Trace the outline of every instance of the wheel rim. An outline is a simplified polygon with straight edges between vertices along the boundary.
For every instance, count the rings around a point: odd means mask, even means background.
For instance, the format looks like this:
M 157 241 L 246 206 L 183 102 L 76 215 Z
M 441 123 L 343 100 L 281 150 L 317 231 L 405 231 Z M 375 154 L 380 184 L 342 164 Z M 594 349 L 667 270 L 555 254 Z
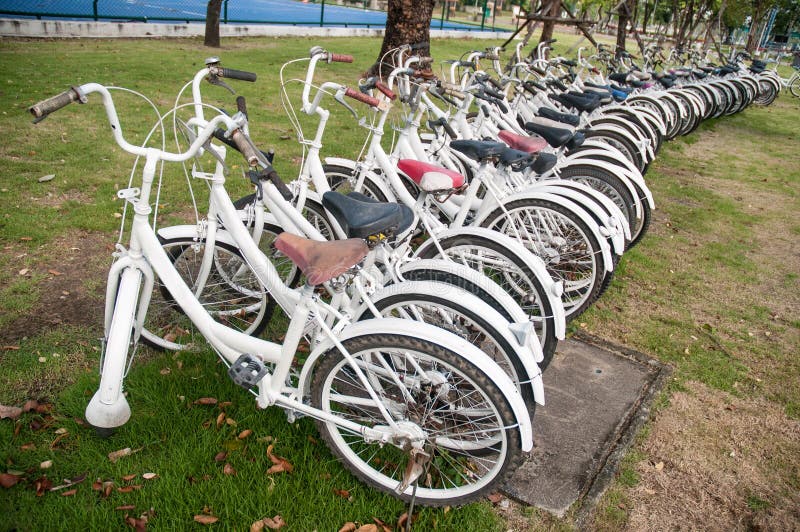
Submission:
M 477 385 L 455 367 L 444 364 L 440 359 L 408 349 L 396 350 L 383 349 L 379 352 L 370 350 L 359 353 L 351 353 L 365 372 L 396 421 L 411 421 L 426 432 L 425 450 L 433 455 L 426 474 L 420 478 L 416 496 L 425 499 L 441 499 L 463 497 L 480 490 L 501 473 L 507 452 L 508 439 L 499 412 Z M 392 445 L 372 444 L 365 442 L 362 435 L 352 433 L 331 423 L 325 423 L 333 443 L 349 462 L 365 476 L 389 489 L 394 489 L 401 482 L 408 459 L 405 452 Z M 385 425 L 386 421 L 377 414 L 377 409 L 363 406 L 367 395 L 351 367 L 342 359 L 327 375 L 323 383 L 320 406 L 323 410 L 367 426 Z M 446 378 L 449 388 L 446 398 L 424 391 L 418 368 Z M 414 404 L 405 399 L 393 379 L 382 370 L 388 362 L 402 383 L 420 383 L 407 386 L 418 403 Z M 407 356 L 414 356 L 415 365 L 407 363 Z

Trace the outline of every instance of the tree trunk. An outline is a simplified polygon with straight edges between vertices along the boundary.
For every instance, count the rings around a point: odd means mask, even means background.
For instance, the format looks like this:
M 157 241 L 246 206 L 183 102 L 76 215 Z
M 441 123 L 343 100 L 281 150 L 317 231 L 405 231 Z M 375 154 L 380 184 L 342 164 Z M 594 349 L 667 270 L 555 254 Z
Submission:
M 543 21 L 542 32 L 539 43 L 552 39 L 555 25 L 555 21 Z M 545 13 L 545 16 L 558 17 L 561 12 L 561 0 L 550 0 L 550 3 Z
M 619 17 L 617 30 L 616 49 L 616 53 L 625 50 L 625 45 L 628 21 L 630 20 L 630 6 L 631 0 L 627 0 L 621 4 L 618 11 Z
M 648 21 L 652 13 L 655 9 L 649 2 L 645 2 L 643 19 L 642 22 L 642 35 L 646 35 L 647 31 L 647 27 Z
M 383 42 L 376 61 L 367 72 L 368 77 L 380 74 L 385 77 L 389 74 L 394 67 L 390 64 L 385 64 L 381 67 L 381 62 L 387 52 L 404 44 L 421 44 L 422 46 L 415 48 L 414 53 L 424 56 L 430 55 L 430 28 L 435 0 L 389 0 L 387 8 L 387 22 Z
M 204 45 L 211 47 L 220 47 L 220 33 L 219 29 L 222 0 L 208 0 L 207 11 L 205 34 Z

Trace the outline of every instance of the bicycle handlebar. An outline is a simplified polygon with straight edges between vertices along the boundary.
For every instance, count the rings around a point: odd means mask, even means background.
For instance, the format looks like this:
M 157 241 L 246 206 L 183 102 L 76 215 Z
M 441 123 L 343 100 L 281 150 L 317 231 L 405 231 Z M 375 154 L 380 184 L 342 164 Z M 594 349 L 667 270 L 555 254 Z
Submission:
M 250 72 L 227 68 L 218 68 L 215 73 L 220 77 L 239 80 L 243 81 L 254 82 L 257 80 L 257 74 Z
M 328 62 L 334 62 L 353 63 L 354 59 L 353 55 L 345 54 L 338 54 L 329 52 L 327 58 L 328 56 Z
M 247 117 L 248 116 L 246 102 L 245 98 L 242 96 L 237 96 L 236 100 L 237 110 Z
M 344 95 L 376 108 L 380 107 L 380 102 L 377 98 L 367 95 L 348 87 L 345 90 Z
M 72 89 L 79 97 L 79 101 L 85 101 L 88 95 L 96 92 L 100 94 L 104 105 L 114 139 L 123 150 L 134 155 L 144 156 L 149 158 L 155 156 L 161 160 L 172 162 L 184 162 L 197 154 L 212 135 L 216 128 L 224 124 L 227 129 L 233 131 L 238 130 L 238 124 L 228 116 L 218 115 L 205 125 L 189 147 L 184 152 L 176 153 L 148 147 L 133 145 L 125 140 L 113 100 L 108 89 L 103 85 L 96 83 L 88 83 Z M 31 112 L 34 113 L 33 108 L 37 108 L 48 112 L 52 112 L 66 105 L 72 101 L 71 97 L 66 97 L 63 93 L 33 106 Z
M 36 118 L 36 122 L 40 121 L 47 117 L 50 113 L 54 112 L 76 101 L 82 103 L 86 103 L 86 96 L 82 93 L 78 87 L 71 87 L 71 88 L 57 95 L 36 103 L 27 110 Z
M 396 100 L 397 96 L 389 87 L 380 81 L 375 81 L 375 88 L 391 100 Z

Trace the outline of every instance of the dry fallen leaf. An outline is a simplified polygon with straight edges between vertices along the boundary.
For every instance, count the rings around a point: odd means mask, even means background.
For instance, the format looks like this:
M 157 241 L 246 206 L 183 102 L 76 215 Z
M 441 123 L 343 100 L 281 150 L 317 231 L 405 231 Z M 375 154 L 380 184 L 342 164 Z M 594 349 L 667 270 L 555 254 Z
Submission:
M 208 525 L 216 522 L 220 519 L 214 516 L 201 514 L 193 516 L 195 521 L 201 524 Z
M 48 460 L 40 463 L 40 469 L 47 469 L 51 467 L 52 467 L 53 463 L 52 460 Z
M 125 448 L 120 450 L 109 453 L 108 456 L 109 460 L 113 463 L 120 459 L 122 457 L 132 454 L 131 448 Z
M 142 478 L 146 480 L 151 480 L 157 478 L 158 476 L 157 474 L 150 472 L 142 474 Z
M 342 490 L 337 489 L 333 489 L 333 492 L 341 497 L 345 499 L 349 499 L 350 497 L 350 492 L 347 490 L 342 489 Z
M 135 509 L 135 505 L 129 504 L 125 505 L 123 505 L 115 507 L 114 510 L 124 511 L 133 510 Z
M 378 526 L 374 524 L 370 523 L 371 524 L 365 524 L 360 527 L 355 531 L 357 532 L 378 532 Z
M 338 532 L 354 532 L 357 528 L 356 524 L 353 522 L 347 522 L 340 528 Z
M 45 476 L 44 476 L 34 481 L 34 487 L 36 492 L 36 496 L 39 497 L 43 496 L 53 485 L 51 481 Z
M 279 473 L 284 472 L 291 473 L 293 470 L 293 465 L 289 461 L 282 457 L 273 454 L 272 452 L 274 445 L 270 444 L 267 449 L 267 454 L 270 459 L 274 465 L 268 469 L 267 474 Z
M 2 350 L 13 350 L 15 351 L 20 349 L 20 346 L 11 345 L 10 345 L 3 346 Z
M 487 498 L 493 504 L 497 504 L 503 499 L 503 495 L 497 492 L 495 492 L 488 495 Z
M 406 525 L 408 518 L 408 513 L 404 512 L 398 519 L 396 528 L 400 530 L 406 530 Z M 414 514 L 411 519 L 411 525 L 416 521 L 418 514 Z M 445 507 L 445 514 L 449 508 L 450 507 Z
M 63 273 L 56 270 L 50 269 L 52 270 L 48 270 L 48 273 L 52 274 L 50 275 L 59 276 Z
M 251 524 L 250 528 L 250 532 L 262 532 L 265 526 L 265 524 L 263 520 L 259 520 Z
M 4 488 L 10 488 L 19 482 L 19 478 L 15 475 L 10 474 L 6 473 L 2 473 L 0 476 L 0 485 Z
M 171 373 L 171 371 L 169 367 L 166 367 L 162 369 L 158 372 L 162 375 L 167 375 Z
M 216 398 L 208 397 L 205 397 L 195 400 L 193 404 L 206 405 L 213 405 L 217 404 L 218 400 Z
M 117 491 L 121 493 L 129 493 L 135 490 L 140 490 L 143 486 L 141 485 L 128 485 L 130 486 L 126 486 L 118 488 Z
M 661 461 L 656 464 L 655 463 L 655 467 L 656 471 L 661 471 L 664 469 L 664 465 L 663 461 Z
M 248 437 L 252 434 L 253 431 L 249 429 L 247 429 L 243 431 L 238 435 L 238 439 L 244 439 Z
M 380 529 L 384 532 L 393 532 L 391 528 L 385 523 L 381 520 L 373 516 L 373 520 Z
M 74 488 L 61 493 L 62 498 L 63 497 L 72 496 L 76 494 L 77 492 L 77 488 Z
M 225 460 L 227 456 L 227 452 L 223 451 L 222 451 L 216 454 L 213 461 L 218 462 L 220 462 Z
M 30 270 L 28 268 L 24 268 L 20 270 L 19 270 L 18 274 L 21 276 L 24 276 L 28 274 Z
M 223 473 L 226 475 L 236 476 L 236 470 L 228 463 L 226 463 L 223 468 Z
M 147 517 L 137 518 L 133 517 L 126 514 L 125 517 L 125 523 L 132 527 L 137 532 L 146 532 Z
M 122 477 L 122 480 L 126 482 L 132 480 L 138 476 L 137 474 L 129 474 L 131 475 L 126 475 Z
M 217 416 L 216 423 L 217 428 L 220 428 L 224 422 L 226 417 L 226 413 L 222 412 Z
M 0 419 L 9 418 L 13 420 L 17 420 L 23 411 L 22 408 L 12 406 L 0 405 Z
M 278 529 L 286 525 L 285 521 L 283 519 L 281 515 L 277 515 L 272 518 L 267 517 L 262 520 L 267 528 L 274 530 Z

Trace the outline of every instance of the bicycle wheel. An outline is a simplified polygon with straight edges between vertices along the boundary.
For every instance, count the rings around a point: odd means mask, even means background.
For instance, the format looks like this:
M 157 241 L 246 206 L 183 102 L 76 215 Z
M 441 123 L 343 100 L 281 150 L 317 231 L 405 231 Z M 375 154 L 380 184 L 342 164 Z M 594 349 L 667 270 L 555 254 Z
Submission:
M 407 281 L 395 294 L 392 289 L 373 294 L 370 299 L 382 317 L 391 317 L 414 320 L 434 325 L 466 340 L 480 349 L 502 368 L 515 384 L 529 408 L 534 408 L 535 404 L 531 386 L 519 384 L 527 379 L 527 372 L 515 349 L 492 324 L 492 313 L 504 323 L 508 325 L 495 311 L 469 294 L 443 283 Z M 375 317 L 368 308 L 358 319 L 358 321 Z
M 555 353 L 557 343 L 554 311 L 543 283 L 525 263 L 524 259 L 511 253 L 495 240 L 472 234 L 451 235 L 437 240 L 438 245 L 429 245 L 419 254 L 419 258 L 445 258 L 467 266 L 482 273 L 494 281 L 514 299 L 534 324 L 545 358 L 544 368 Z
M 407 450 L 411 440 L 387 443 L 365 440 L 362 435 L 328 422 L 316 421 L 321 437 L 344 466 L 365 483 L 407 501 L 414 496 L 419 504 L 431 506 L 460 505 L 478 499 L 491 491 L 522 463 L 523 455 L 515 418 L 501 389 L 479 369 L 444 346 L 400 335 L 374 334 L 346 340 L 344 346 L 373 385 L 387 409 L 399 425 L 421 439 L 424 451 L 429 457 L 419 478 L 415 496 L 411 485 L 398 496 L 395 490 L 403 480 L 410 461 Z M 338 349 L 332 349 L 323 356 L 315 372 L 312 387 L 312 405 L 335 416 L 367 426 L 385 426 L 387 422 L 379 412 L 353 369 Z
M 269 321 L 275 306 L 275 302 L 246 263 L 237 249 L 225 243 L 216 242 L 213 252 L 213 263 L 207 279 L 198 295 L 197 290 L 204 255 L 206 250 L 205 241 L 197 242 L 188 237 L 162 240 L 162 246 L 185 282 L 196 294 L 199 300 L 213 318 L 227 326 L 251 335 L 258 335 Z M 141 338 L 144 343 L 159 350 L 183 350 L 195 348 L 201 343 L 202 337 L 196 332 L 192 323 L 160 280 L 156 280 L 147 313 Z
M 496 209 L 484 219 L 481 225 L 509 236 L 522 235 L 522 244 L 533 253 L 542 259 L 550 275 L 563 283 L 562 301 L 568 322 L 582 313 L 597 297 L 604 274 L 604 269 L 599 258 L 601 254 L 600 243 L 586 224 L 565 207 L 546 200 L 533 198 L 516 200 Z
M 620 178 L 601 168 L 578 163 L 567 166 L 558 172 L 559 178 L 578 182 L 586 185 L 604 194 L 618 206 L 627 220 L 633 236 L 637 227 L 636 202 L 626 185 L 622 182 Z
M 791 94 L 796 97 L 800 97 L 800 76 L 795 76 L 793 81 L 789 84 L 788 88 Z M 775 95 L 769 100 L 768 104 L 775 100 Z M 775 93 L 775 91 L 772 92 Z
M 345 194 L 354 191 L 359 192 L 382 202 L 387 202 L 388 200 L 384 193 L 378 187 L 374 185 L 370 179 L 365 179 L 359 191 L 353 188 L 354 178 L 354 169 L 344 166 L 333 164 L 323 164 L 323 170 L 327 180 L 332 190 Z

